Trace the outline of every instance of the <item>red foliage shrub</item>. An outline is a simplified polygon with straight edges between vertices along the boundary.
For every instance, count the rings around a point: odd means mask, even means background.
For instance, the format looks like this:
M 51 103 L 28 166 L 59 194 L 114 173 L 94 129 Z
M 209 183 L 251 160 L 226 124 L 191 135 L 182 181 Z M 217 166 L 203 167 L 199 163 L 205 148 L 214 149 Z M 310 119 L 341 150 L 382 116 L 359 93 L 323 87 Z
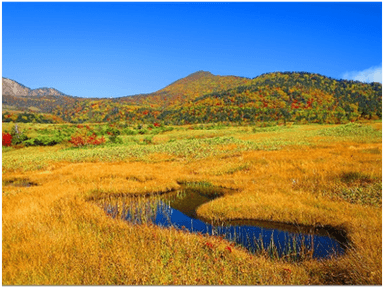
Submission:
M 72 136 L 70 141 L 69 142 L 76 147 L 84 146 L 85 144 L 85 139 L 83 137 L 79 136 Z
M 100 145 L 104 143 L 105 143 L 105 139 L 106 138 L 102 137 L 98 139 L 97 140 L 97 135 L 95 134 L 91 135 L 93 136 L 89 136 L 89 138 L 87 140 L 87 144 L 92 145 Z
M 78 147 L 84 146 L 87 145 L 100 145 L 104 143 L 106 141 L 104 137 L 97 139 L 97 135 L 95 134 L 92 135 L 88 137 L 84 136 L 72 136 L 70 141 L 69 141 L 73 146 Z
M 11 146 L 12 142 L 12 135 L 8 133 L 2 133 L 2 146 Z
M 161 125 L 159 123 L 155 122 L 154 125 L 156 127 L 160 127 Z

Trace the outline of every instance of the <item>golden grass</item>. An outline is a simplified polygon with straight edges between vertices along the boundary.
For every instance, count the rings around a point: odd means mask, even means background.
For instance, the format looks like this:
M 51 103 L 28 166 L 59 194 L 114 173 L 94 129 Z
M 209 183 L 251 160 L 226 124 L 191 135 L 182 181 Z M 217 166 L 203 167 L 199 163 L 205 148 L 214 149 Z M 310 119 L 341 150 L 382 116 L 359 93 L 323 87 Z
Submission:
M 37 186 L 21 187 L 3 185 L 3 240 L 3 264 L 2 269 L 3 285 L 114 285 L 118 284 L 133 285 L 137 284 L 156 285 L 186 284 L 193 285 L 245 285 L 372 284 L 382 284 L 382 220 L 381 201 L 365 202 L 371 198 L 345 198 L 344 192 L 357 187 L 363 191 L 372 191 L 372 185 L 381 184 L 381 143 L 333 142 L 311 146 L 289 146 L 277 151 L 259 151 L 239 152 L 194 160 L 180 161 L 165 153 L 147 155 L 145 161 L 131 162 L 127 160 L 109 163 L 70 163 L 57 161 L 51 164 L 49 169 L 23 172 L 9 170 L 3 171 L 3 183 L 17 179 L 34 182 Z M 167 192 L 178 188 L 180 182 L 193 182 L 204 181 L 217 186 L 238 189 L 238 193 L 218 198 L 199 207 L 197 213 L 206 219 L 257 219 L 311 225 L 328 225 L 345 229 L 352 244 L 345 256 L 324 261 L 308 260 L 298 263 L 287 262 L 282 259 L 272 259 L 264 255 L 253 256 L 241 247 L 232 247 L 230 243 L 219 238 L 196 235 L 172 229 L 164 229 L 151 225 L 133 225 L 109 217 L 90 200 L 107 194 Z M 222 147 L 223 151 L 231 151 L 237 148 L 235 144 Z M 56 148 L 33 148 L 47 152 Z M 20 157 L 26 153 L 24 149 L 19 149 Z M 260 137 L 261 133 L 246 137 Z

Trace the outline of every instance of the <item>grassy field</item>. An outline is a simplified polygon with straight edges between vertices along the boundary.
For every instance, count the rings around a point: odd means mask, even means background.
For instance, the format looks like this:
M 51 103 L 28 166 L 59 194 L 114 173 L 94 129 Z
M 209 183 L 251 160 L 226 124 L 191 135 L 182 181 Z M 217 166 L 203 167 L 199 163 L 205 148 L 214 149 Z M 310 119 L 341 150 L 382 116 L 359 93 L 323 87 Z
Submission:
M 362 124 L 255 127 L 251 126 L 224 127 L 218 126 L 182 126 L 155 134 L 147 133 L 121 136 L 118 143 L 107 142 L 100 146 L 76 148 L 67 143 L 51 146 L 3 147 L 2 154 L 2 237 L 2 285 L 138 285 L 255 285 L 382 284 L 382 123 L 377 121 Z M 295 224 L 332 226 L 346 232 L 351 245 L 344 256 L 326 260 L 305 259 L 299 262 L 269 257 L 267 253 L 251 254 L 245 249 L 218 237 L 194 234 L 174 229 L 164 229 L 151 225 L 134 225 L 109 217 L 89 199 L 115 194 L 168 192 L 178 189 L 182 183 L 203 183 L 213 186 L 235 189 L 240 192 L 219 198 L 198 207 L 197 214 L 207 219 L 256 219 Z M 20 124 L 29 136 L 52 135 L 64 127 L 52 124 Z M 3 124 L 3 131 L 10 131 L 12 123 Z

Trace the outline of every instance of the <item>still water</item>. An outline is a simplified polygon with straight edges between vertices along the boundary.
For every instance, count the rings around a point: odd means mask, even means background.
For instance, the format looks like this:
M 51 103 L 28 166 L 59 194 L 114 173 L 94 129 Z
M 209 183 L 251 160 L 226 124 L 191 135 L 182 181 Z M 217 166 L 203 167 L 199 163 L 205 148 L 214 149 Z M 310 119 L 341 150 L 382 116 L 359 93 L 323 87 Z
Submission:
M 341 255 L 345 252 L 346 244 L 346 238 L 336 230 L 326 229 L 318 229 L 300 226 L 250 220 L 228 221 L 217 223 L 209 223 L 197 217 L 196 210 L 199 206 L 223 195 L 223 190 L 184 189 L 179 191 L 151 197 L 137 196 L 127 196 L 103 199 L 97 201 L 108 215 L 120 218 L 135 224 L 152 223 L 164 227 L 173 227 L 189 231 L 193 233 L 198 233 L 221 236 L 226 239 L 241 245 L 253 253 L 259 252 L 263 249 L 272 255 L 283 257 L 299 258 L 305 255 L 319 259 Z

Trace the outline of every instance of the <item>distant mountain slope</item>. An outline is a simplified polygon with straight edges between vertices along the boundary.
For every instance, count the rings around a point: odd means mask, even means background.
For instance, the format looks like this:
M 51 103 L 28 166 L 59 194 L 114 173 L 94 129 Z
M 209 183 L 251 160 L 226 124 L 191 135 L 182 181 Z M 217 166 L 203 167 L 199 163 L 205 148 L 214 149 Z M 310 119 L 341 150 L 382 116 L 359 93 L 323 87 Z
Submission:
M 75 97 L 69 96 L 53 96 L 49 95 L 45 96 L 22 96 L 2 95 L 2 104 L 3 110 L 14 110 L 36 112 L 52 113 L 58 106 L 62 109 L 67 109 L 71 110 L 79 100 Z
M 21 96 L 27 96 L 29 93 L 31 89 L 24 86 L 24 85 L 17 83 L 17 82 L 10 79 L 4 78 L 2 78 L 2 95 Z
M 57 107 L 61 107 L 64 109 L 71 109 L 80 98 L 66 95 L 56 89 L 50 88 L 43 88 L 31 89 L 13 80 L 6 78 L 2 78 L 2 104 L 3 110 L 18 111 L 52 113 Z
M 9 110 L 37 111 L 50 113 L 59 117 L 65 121 L 76 123 L 97 122 L 126 121 L 132 123 L 147 123 L 160 122 L 176 124 L 186 124 L 216 122 L 231 122 L 248 123 L 272 121 L 276 122 L 317 123 L 340 123 L 357 120 L 362 118 L 373 119 L 380 119 L 382 115 L 382 83 L 363 83 L 355 81 L 338 80 L 317 74 L 302 72 L 283 72 L 267 73 L 251 79 L 233 76 L 219 76 L 203 71 L 199 71 L 176 81 L 154 93 L 108 99 L 70 97 L 70 96 L 3 96 L 3 107 L 13 107 Z M 3 121 L 17 117 L 8 113 L 5 117 L 3 112 Z M 18 89 L 23 89 L 22 84 Z
M 327 122 L 337 123 L 362 118 L 381 118 L 382 88 L 381 83 L 372 83 L 368 84 L 355 81 L 337 80 L 317 74 L 301 72 L 277 72 L 261 75 L 242 85 L 232 89 L 208 94 L 195 98 L 190 105 L 167 111 L 159 115 L 159 119 L 166 119 L 173 122 L 194 123 L 233 121 L 247 122 L 268 121 L 293 121 L 322 123 Z
M 31 89 L 13 80 L 6 78 L 2 77 L 2 95 L 9 96 L 45 96 L 49 95 L 54 96 L 69 96 L 55 89 L 51 88 L 43 88 Z
M 150 106 L 158 108 L 162 108 L 181 105 L 198 97 L 210 93 L 230 89 L 247 83 L 251 80 L 243 77 L 231 76 L 224 76 L 214 75 L 209 72 L 203 71 L 198 71 L 174 82 L 162 89 L 156 92 L 144 95 L 121 97 L 120 99 L 132 104 L 146 106 Z

